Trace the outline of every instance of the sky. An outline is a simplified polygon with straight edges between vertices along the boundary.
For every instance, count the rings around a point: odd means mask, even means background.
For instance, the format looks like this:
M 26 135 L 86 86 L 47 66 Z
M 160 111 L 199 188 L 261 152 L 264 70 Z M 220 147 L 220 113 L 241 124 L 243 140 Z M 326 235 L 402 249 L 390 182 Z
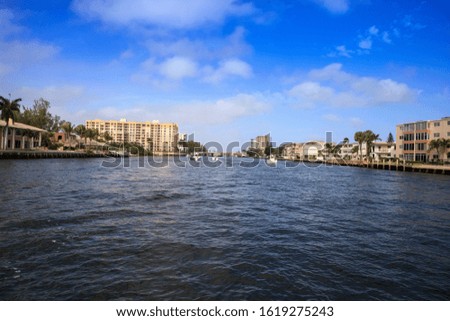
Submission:
M 74 124 L 84 124 L 87 119 L 176 122 L 181 133 L 194 133 L 195 139 L 204 143 L 212 141 L 225 145 L 234 141 L 243 144 L 256 136 L 270 133 L 274 142 L 302 142 L 317 139 L 325 140 L 326 132 L 333 132 L 333 141 L 338 142 L 345 137 L 353 138 L 355 132 L 370 129 L 385 140 L 390 132 L 395 134 L 395 125 L 408 122 L 439 119 L 450 115 L 450 3 L 446 0 L 420 1 L 342 0 L 98 0 L 0 0 L 0 95 L 23 99 L 23 105 L 30 107 L 35 99 L 43 98 L 51 102 L 51 112 Z

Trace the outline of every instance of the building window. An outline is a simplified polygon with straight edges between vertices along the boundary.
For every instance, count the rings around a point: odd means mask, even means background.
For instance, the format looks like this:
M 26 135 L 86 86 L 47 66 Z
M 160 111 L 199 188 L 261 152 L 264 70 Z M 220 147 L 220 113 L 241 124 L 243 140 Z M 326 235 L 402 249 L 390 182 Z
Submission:
M 425 162 L 426 160 L 426 154 L 416 154 L 415 157 L 415 161 Z
M 440 137 L 440 133 L 434 133 L 434 138 L 439 138 Z
M 416 124 L 416 130 L 425 130 L 427 127 L 427 122 L 420 122 Z
M 413 141 L 414 139 L 414 134 L 406 134 L 402 137 L 404 137 L 403 140 L 408 141 Z
M 449 133 L 448 131 L 447 136 L 450 137 L 450 132 Z
M 413 151 L 414 149 L 414 144 L 404 144 L 403 149 L 406 151 Z
M 427 140 L 428 138 L 428 134 L 424 132 L 420 133 L 416 133 L 416 140 Z
M 440 122 L 435 122 L 434 125 L 434 127 L 439 127 L 440 126 Z
M 418 150 L 422 151 L 426 149 L 426 144 L 422 143 L 418 143 L 417 145 L 416 143 L 416 150 Z

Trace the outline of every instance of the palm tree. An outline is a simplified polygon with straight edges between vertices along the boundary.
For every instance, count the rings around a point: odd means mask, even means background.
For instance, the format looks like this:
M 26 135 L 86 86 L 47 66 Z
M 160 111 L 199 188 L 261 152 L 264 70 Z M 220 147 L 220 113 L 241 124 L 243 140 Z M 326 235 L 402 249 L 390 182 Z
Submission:
M 359 146 L 354 146 L 351 151 L 353 155 L 354 154 L 358 154 L 359 150 Z
M 362 161 L 362 144 L 365 140 L 366 139 L 364 133 L 364 132 L 359 131 L 355 133 L 354 136 L 355 141 L 358 142 L 359 146 L 360 161 L 361 159 Z
M 433 140 L 428 144 L 429 150 L 429 151 L 433 151 L 435 149 L 438 154 L 438 159 L 439 157 L 439 151 L 440 147 L 439 140 Z
M 103 133 L 103 137 L 106 142 L 107 143 L 112 140 L 113 140 L 113 138 L 108 131 L 106 131 Z
M 349 138 L 347 137 L 346 136 L 343 140 L 344 146 L 348 146 L 347 145 L 349 142 Z
M 83 137 L 85 141 L 85 145 L 87 144 L 86 127 L 84 125 L 80 124 L 74 128 L 75 133 L 79 135 L 82 139 Z
M 327 155 L 327 158 L 330 158 L 330 154 L 331 155 L 333 150 L 333 146 L 332 143 L 326 143 L 325 146 L 325 151 Z
M 90 143 L 93 141 L 91 140 L 96 140 L 99 134 L 98 130 L 96 129 L 87 129 L 85 133 L 85 137 L 86 137 L 90 139 Z
M 4 130 L 4 136 L 3 149 L 7 149 L 7 143 L 9 121 L 10 119 L 14 125 L 15 117 L 16 117 L 15 113 L 18 112 L 20 113 L 20 107 L 19 102 L 23 99 L 19 98 L 14 100 L 7 99 L 2 96 L 0 96 L 0 112 L 1 110 L 0 119 L 1 119 L 5 120 L 6 124 Z
M 438 158 L 440 161 L 441 157 L 440 158 L 441 154 L 445 153 L 446 150 L 450 144 L 450 139 L 441 138 L 441 139 L 434 140 L 430 141 L 429 145 L 429 149 L 431 152 L 434 148 L 435 149 L 438 154 Z M 444 159 L 442 156 L 442 161 L 444 161 Z
M 70 136 L 74 130 L 74 129 L 73 125 L 69 122 L 64 122 L 61 126 L 61 127 L 65 133 L 66 137 L 66 141 L 70 143 L 69 144 L 71 147 Z
M 450 144 L 450 139 L 440 138 L 442 139 L 439 139 L 440 150 L 444 155 L 446 151 Z M 444 157 L 443 156 L 442 161 L 444 161 Z
M 379 135 L 374 133 L 370 130 L 366 130 L 364 133 L 365 140 L 366 144 L 366 156 L 369 157 L 371 148 L 374 141 L 380 140 Z

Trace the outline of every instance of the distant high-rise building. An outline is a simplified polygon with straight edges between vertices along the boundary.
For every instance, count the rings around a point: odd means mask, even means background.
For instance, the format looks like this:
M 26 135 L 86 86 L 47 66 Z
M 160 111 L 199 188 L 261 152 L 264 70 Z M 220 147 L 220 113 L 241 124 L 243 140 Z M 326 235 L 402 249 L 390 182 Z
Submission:
M 124 118 L 119 121 L 91 120 L 86 120 L 86 129 L 97 129 L 100 135 L 107 133 L 112 137 L 112 141 L 118 143 L 136 143 L 155 153 L 172 153 L 176 151 L 178 139 L 178 125 L 175 123 L 159 123 L 159 121 L 137 122 L 128 121 Z
M 268 135 L 258 136 L 256 138 L 251 140 L 251 145 L 250 147 L 254 149 L 258 149 L 264 151 L 266 147 L 270 146 L 271 141 L 270 134 L 266 134 Z

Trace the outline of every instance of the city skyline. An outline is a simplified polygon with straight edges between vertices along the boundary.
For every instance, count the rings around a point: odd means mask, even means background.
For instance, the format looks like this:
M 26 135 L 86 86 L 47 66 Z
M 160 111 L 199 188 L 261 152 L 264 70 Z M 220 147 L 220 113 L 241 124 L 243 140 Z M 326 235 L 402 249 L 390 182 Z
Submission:
M 270 132 L 274 142 L 325 140 L 325 132 L 332 132 L 335 142 L 349 136 L 351 141 L 356 131 L 371 129 L 384 140 L 397 124 L 448 117 L 450 98 L 449 82 L 450 24 L 448 19 L 449 5 L 442 1 L 369 1 L 331 0 L 265 1 L 199 0 L 189 2 L 189 8 L 181 1 L 139 1 L 127 6 L 128 2 L 119 0 L 97 1 L 5 1 L 0 1 L 0 83 L 3 96 L 21 97 L 25 106 L 31 106 L 34 99 L 43 97 L 53 104 L 50 111 L 73 123 L 82 124 L 88 119 L 127 119 L 131 121 L 153 120 L 178 123 L 182 133 L 195 133 L 195 139 L 203 142 L 217 141 L 223 144 L 232 141 L 247 141 L 252 137 Z

